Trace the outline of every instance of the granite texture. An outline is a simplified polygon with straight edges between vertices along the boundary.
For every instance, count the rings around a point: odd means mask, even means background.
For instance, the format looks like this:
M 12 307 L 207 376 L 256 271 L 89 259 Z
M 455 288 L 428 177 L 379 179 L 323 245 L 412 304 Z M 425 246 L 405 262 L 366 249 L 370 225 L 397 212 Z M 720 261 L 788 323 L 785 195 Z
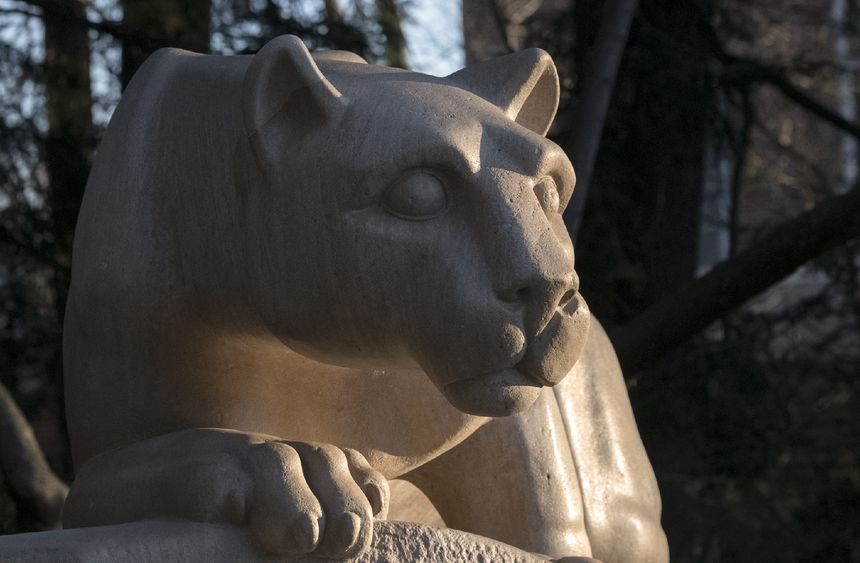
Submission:
M 308 556 L 304 557 L 272 556 L 257 550 L 242 529 L 233 526 L 184 522 L 146 521 L 100 527 L 0 536 L 0 560 L 6 563 L 216 563 L 323 563 L 329 560 Z M 446 563 L 455 562 L 534 563 L 548 562 L 550 558 L 526 552 L 488 539 L 458 531 L 398 522 L 378 522 L 374 524 L 375 538 L 371 549 L 353 561 L 363 563 L 396 563 L 403 562 Z M 569 563 L 593 561 L 568 559 Z

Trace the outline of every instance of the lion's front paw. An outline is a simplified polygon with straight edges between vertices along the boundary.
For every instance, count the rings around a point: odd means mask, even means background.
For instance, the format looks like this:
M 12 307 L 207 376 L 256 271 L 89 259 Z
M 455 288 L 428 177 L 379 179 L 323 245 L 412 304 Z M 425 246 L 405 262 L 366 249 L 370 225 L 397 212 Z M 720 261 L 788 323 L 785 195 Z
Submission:
M 113 524 L 155 518 L 179 518 L 202 522 L 226 523 L 249 528 L 256 542 L 266 551 L 277 554 L 312 554 L 332 558 L 355 557 L 371 545 L 374 518 L 384 518 L 388 509 L 389 491 L 387 480 L 370 466 L 359 452 L 330 445 L 285 441 L 272 436 L 218 429 L 189 429 L 154 438 L 95 456 L 81 467 L 66 502 L 63 518 L 65 528 Z
M 387 509 L 389 493 L 386 479 L 371 467 L 361 454 L 354 450 L 338 448 L 330 445 L 277 441 L 251 445 L 243 459 L 251 477 L 252 489 L 247 507 L 247 523 L 256 539 L 265 550 L 274 553 L 317 555 L 332 558 L 354 557 L 370 547 L 374 517 L 384 518 Z

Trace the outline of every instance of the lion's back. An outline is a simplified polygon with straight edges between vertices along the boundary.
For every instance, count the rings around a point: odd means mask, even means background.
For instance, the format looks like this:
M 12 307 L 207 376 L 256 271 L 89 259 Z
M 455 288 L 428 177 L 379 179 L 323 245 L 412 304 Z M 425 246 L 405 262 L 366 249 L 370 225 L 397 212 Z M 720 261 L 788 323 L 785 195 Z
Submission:
M 241 130 L 239 102 L 241 79 L 248 61 L 246 57 L 210 57 L 173 49 L 162 49 L 151 56 L 138 71 L 124 93 L 99 146 L 82 204 L 75 239 L 72 293 L 84 288 L 99 287 L 107 274 L 124 275 L 129 283 L 140 277 L 139 267 L 152 266 L 146 252 L 151 249 L 160 255 L 158 267 L 163 268 L 164 251 L 175 245 L 171 228 L 177 210 L 191 217 L 202 195 L 209 191 L 232 189 L 226 183 L 231 154 Z M 124 285 L 119 279 L 109 283 Z
M 209 212 L 208 203 L 223 201 L 235 190 L 231 168 L 236 144 L 242 133 L 240 106 L 241 82 L 249 57 L 211 57 L 167 48 L 153 54 L 138 71 L 124 93 L 99 146 L 83 199 L 75 236 L 71 284 L 64 325 L 64 367 L 72 444 L 103 425 L 104 410 L 111 408 L 105 397 L 123 398 L 137 387 L 117 364 L 118 349 L 136 351 L 142 360 L 145 356 L 144 335 L 160 322 L 156 316 L 173 305 L 167 302 L 188 280 L 189 268 L 182 268 L 187 257 L 208 255 L 206 247 L 222 243 L 218 240 L 191 243 L 190 230 Z

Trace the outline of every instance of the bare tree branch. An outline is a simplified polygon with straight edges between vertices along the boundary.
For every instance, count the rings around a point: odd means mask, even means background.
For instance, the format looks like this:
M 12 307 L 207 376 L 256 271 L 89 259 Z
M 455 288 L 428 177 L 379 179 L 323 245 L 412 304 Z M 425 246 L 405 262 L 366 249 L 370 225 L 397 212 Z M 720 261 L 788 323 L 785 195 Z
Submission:
M 851 122 L 835 111 L 805 92 L 790 80 L 788 69 L 737 56 L 728 51 L 705 12 L 698 8 L 697 28 L 710 47 L 712 55 L 721 65 L 720 72 L 723 83 L 745 86 L 757 83 L 767 83 L 775 87 L 785 96 L 818 117 L 841 129 L 856 138 L 860 139 L 860 124 Z M 795 71 L 807 70 L 802 63 Z M 698 5 L 692 2 L 691 6 L 695 9 Z
M 51 471 L 37 442 L 31 427 L 5 387 L 0 384 L 0 468 L 10 494 L 16 501 L 20 518 L 22 514 L 30 523 L 30 529 L 56 529 L 60 527 L 62 507 L 69 488 Z
M 774 227 L 771 232 L 734 257 L 717 265 L 708 273 L 685 288 L 653 305 L 628 324 L 614 331 L 612 337 L 622 365 L 628 374 L 654 362 L 682 342 L 745 301 L 786 277 L 811 258 L 860 236 L 860 183 L 846 194 L 832 197 L 819 204 L 813 209 Z
M 811 113 L 856 138 L 860 140 L 860 125 L 845 118 L 836 111 L 815 99 L 793 83 L 784 71 L 755 61 L 735 59 L 725 65 L 722 72 L 722 79 L 728 83 L 738 82 L 746 84 L 755 83 L 765 83 L 773 86 L 786 97 Z
M 609 0 L 605 3 L 597 36 L 586 63 L 582 80 L 583 89 L 575 109 L 569 135 L 563 147 L 574 163 L 577 176 L 577 187 L 570 205 L 565 214 L 565 221 L 571 236 L 575 240 L 582 220 L 607 113 L 623 52 L 626 45 L 632 20 L 638 7 L 638 0 Z

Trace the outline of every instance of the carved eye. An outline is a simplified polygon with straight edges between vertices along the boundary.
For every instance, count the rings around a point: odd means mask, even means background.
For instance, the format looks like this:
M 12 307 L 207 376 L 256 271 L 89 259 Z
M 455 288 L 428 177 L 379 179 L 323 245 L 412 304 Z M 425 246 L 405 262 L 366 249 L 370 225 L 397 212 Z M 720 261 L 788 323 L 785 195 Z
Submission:
M 445 188 L 440 180 L 433 175 L 424 171 L 415 171 L 402 178 L 388 188 L 383 197 L 382 205 L 386 211 L 398 217 L 409 220 L 425 220 L 430 219 L 442 213 L 447 208 L 447 198 Z
M 534 192 L 542 208 L 547 215 L 560 213 L 560 198 L 556 184 L 552 178 L 546 177 L 538 181 L 534 188 Z

